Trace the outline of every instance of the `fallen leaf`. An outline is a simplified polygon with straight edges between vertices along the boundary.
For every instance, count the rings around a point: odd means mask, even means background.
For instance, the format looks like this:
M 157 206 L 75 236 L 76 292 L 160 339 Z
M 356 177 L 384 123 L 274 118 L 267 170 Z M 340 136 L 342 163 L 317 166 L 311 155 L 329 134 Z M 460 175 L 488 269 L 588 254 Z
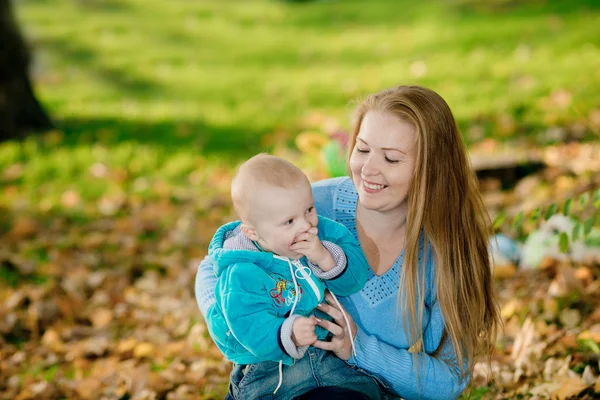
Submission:
M 76 191 L 72 190 L 67 190 L 62 194 L 61 199 L 61 203 L 64 207 L 69 208 L 73 208 L 79 205 L 81 200 L 79 195 Z
M 564 336 L 560 339 L 560 343 L 561 343 L 566 347 L 570 349 L 575 349 L 577 346 L 577 339 L 576 335 L 572 334 L 569 334 Z
M 93 311 L 90 315 L 90 319 L 92 323 L 95 328 L 104 328 L 108 326 L 111 322 L 113 318 L 113 313 L 110 309 L 104 308 L 100 308 Z
M 550 397 L 550 395 L 560 389 L 561 385 L 560 383 L 552 382 L 547 382 L 536 386 L 533 388 L 529 390 L 529 393 L 536 396 L 541 396 Z
M 600 344 L 600 331 L 590 329 L 584 331 L 579 334 L 578 339 L 579 340 L 585 340 L 589 339 L 594 341 L 595 343 Z
M 560 314 L 560 320 L 562 324 L 566 327 L 570 329 L 574 328 L 580 323 L 581 319 L 581 312 L 576 309 L 564 309 Z
M 517 299 L 512 299 L 502 307 L 501 311 L 501 315 L 504 320 L 507 320 L 514 315 L 517 310 L 521 308 L 521 304 L 519 300 Z
M 75 387 L 76 392 L 81 398 L 86 399 L 93 399 L 97 396 L 101 386 L 101 381 L 93 377 L 79 381 Z
M 499 279 L 505 279 L 513 277 L 516 274 L 517 270 L 516 266 L 513 264 L 509 264 L 507 265 L 502 265 L 494 266 L 493 272 L 494 274 L 494 278 Z
M 64 349 L 64 344 L 63 344 L 59 334 L 53 329 L 48 329 L 42 337 L 42 343 L 53 351 L 56 352 L 62 352 Z
M 133 355 L 137 358 L 142 358 L 146 357 L 151 358 L 154 354 L 154 348 L 153 344 L 145 342 L 139 344 L 135 347 Z
M 587 385 L 594 385 L 597 379 L 590 365 L 587 365 L 584 370 L 582 377 L 583 382 Z
M 121 354 L 131 352 L 133 351 L 137 344 L 137 342 L 135 338 L 131 337 L 126 339 L 119 342 L 117 346 L 116 351 Z
M 589 387 L 582 379 L 578 378 L 571 378 L 560 382 L 561 385 L 559 389 L 551 393 L 552 399 L 563 400 L 579 395 L 583 391 Z
M 22 164 L 19 163 L 11 165 L 4 170 L 3 175 L 5 180 L 10 181 L 19 179 L 22 175 L 24 169 Z
M 39 228 L 37 223 L 32 219 L 28 217 L 24 216 L 19 216 L 14 222 L 8 236 L 13 238 L 17 240 L 32 236 L 34 234 L 38 231 Z

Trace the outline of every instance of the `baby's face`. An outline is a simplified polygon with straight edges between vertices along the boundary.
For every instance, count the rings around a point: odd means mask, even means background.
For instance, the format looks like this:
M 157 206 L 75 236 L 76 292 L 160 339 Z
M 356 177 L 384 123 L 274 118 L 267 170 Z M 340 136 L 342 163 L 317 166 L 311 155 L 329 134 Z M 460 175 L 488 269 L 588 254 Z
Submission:
M 254 227 L 260 237 L 259 244 L 265 250 L 287 257 L 295 259 L 299 258 L 303 255 L 291 251 L 288 247 L 294 244 L 297 236 L 308 231 L 312 227 L 317 227 L 318 219 L 314 204 L 310 185 L 301 182 L 297 187 L 291 189 L 269 186 L 260 191 L 260 196 L 255 199 L 252 211 L 252 218 L 255 222 Z

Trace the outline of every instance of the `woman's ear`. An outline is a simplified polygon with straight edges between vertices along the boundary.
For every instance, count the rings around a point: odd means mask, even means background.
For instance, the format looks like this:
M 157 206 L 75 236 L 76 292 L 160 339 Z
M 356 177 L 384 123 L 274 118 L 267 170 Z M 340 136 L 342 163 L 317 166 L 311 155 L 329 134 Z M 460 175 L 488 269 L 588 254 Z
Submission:
M 244 223 L 242 223 L 240 227 L 243 234 L 250 239 L 254 241 L 259 241 L 260 237 L 257 233 L 255 228 L 252 226 L 248 224 Z

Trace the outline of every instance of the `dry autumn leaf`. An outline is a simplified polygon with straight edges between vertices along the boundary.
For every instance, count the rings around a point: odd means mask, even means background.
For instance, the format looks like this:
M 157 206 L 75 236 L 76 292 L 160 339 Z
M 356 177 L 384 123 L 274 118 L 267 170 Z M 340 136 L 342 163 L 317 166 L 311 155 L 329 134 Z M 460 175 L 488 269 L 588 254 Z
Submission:
M 582 379 L 578 378 L 572 378 L 561 381 L 559 388 L 551 393 L 551 398 L 558 400 L 566 400 L 573 397 L 579 395 L 583 391 L 589 387 Z

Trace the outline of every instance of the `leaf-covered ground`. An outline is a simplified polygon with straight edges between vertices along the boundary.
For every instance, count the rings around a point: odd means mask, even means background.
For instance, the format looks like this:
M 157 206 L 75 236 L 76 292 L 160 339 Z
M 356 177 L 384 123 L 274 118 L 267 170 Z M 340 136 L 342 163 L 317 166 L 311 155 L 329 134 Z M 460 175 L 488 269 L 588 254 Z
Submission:
M 227 193 L 233 165 L 254 152 L 268 149 L 294 160 L 316 180 L 325 176 L 318 154 L 295 152 L 290 146 L 299 133 L 326 132 L 346 126 L 349 101 L 372 91 L 402 83 L 423 84 L 440 92 L 451 106 L 480 169 L 485 200 L 492 215 L 509 215 L 499 230 L 521 240 L 540 225 L 528 217 L 514 229 L 510 222 L 521 210 L 530 212 L 600 187 L 598 137 L 600 113 L 597 93 L 600 87 L 599 10 L 596 0 L 433 0 L 421 3 L 409 0 L 336 1 L 32 0 L 14 3 L 17 16 L 34 51 L 33 75 L 38 94 L 57 124 L 57 130 L 37 138 L 0 144 L 0 399 L 179 399 L 224 398 L 229 367 L 211 342 L 193 298 L 193 277 L 215 227 L 233 218 Z M 492 364 L 493 382 L 483 364 L 476 367 L 472 398 L 594 397 L 599 390 L 599 269 L 594 255 L 575 262 L 543 260 L 543 268 L 523 271 L 505 263 L 495 269 L 505 324 Z M 585 222 L 598 211 L 589 204 L 574 213 Z M 541 170 L 524 162 L 544 161 Z
M 101 198 L 95 202 L 83 202 L 75 189 L 61 194 L 62 212 L 31 211 L 26 207 L 3 208 L 0 235 L 1 288 L 0 293 L 0 399 L 110 398 L 123 399 L 195 399 L 224 397 L 229 366 L 211 342 L 193 296 L 194 273 L 216 226 L 232 218 L 227 191 L 232 168 L 215 168 L 204 177 L 211 183 L 202 194 L 165 183 L 151 187 L 153 196 L 145 198 L 128 195 Z M 543 396 L 593 398 L 599 388 L 600 332 L 600 267 L 597 259 L 590 257 L 576 263 L 545 258 L 539 269 L 519 270 L 512 265 L 498 265 L 496 279 L 505 325 L 491 363 L 494 382 L 485 362 L 477 366 L 471 395 L 475 398 L 546 398 Z M 548 166 L 518 181 L 513 189 L 501 190 L 498 178 L 488 177 L 482 182 L 488 206 L 506 209 L 524 202 L 546 206 L 549 198 L 558 201 L 562 194 L 581 192 L 600 186 L 599 149 L 597 144 L 547 147 L 539 156 Z M 90 179 L 123 180 L 119 171 L 96 163 L 89 169 Z M 502 154 L 497 143 L 474 149 L 481 157 Z M 301 164 L 305 155 L 290 150 L 286 155 Z M 17 176 L 22 165 L 16 164 L 2 173 Z M 8 186 L 3 190 L 18 192 L 18 186 Z M 578 213 L 596 212 L 592 205 Z M 315 169 L 306 171 L 314 177 L 321 172 Z M 585 165 L 574 173 L 578 161 Z M 526 231 L 536 227 L 523 224 Z

